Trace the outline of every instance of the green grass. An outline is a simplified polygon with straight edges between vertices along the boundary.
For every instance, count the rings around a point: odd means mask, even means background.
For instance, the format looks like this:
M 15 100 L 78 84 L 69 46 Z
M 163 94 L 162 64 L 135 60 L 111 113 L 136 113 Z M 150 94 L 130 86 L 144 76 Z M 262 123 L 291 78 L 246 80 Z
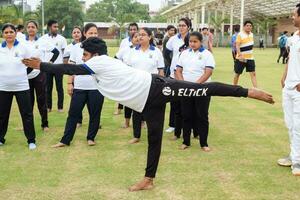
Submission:
M 23 133 L 15 130 L 22 125 L 15 102 L 11 113 L 6 145 L 0 148 L 0 199 L 73 199 L 164 199 L 192 199 L 232 200 L 241 199 L 300 199 L 299 187 L 300 179 L 291 175 L 291 169 L 277 166 L 276 160 L 289 152 L 288 135 L 284 125 L 281 104 L 281 96 L 280 79 L 284 65 L 276 64 L 277 49 L 269 49 L 264 51 L 255 50 L 256 55 L 258 83 L 259 87 L 271 92 L 277 101 L 273 106 L 247 99 L 213 97 L 210 112 L 210 127 L 209 142 L 212 152 L 206 153 L 199 150 L 198 141 L 192 139 L 192 147 L 185 151 L 177 150 L 182 141 L 170 141 L 171 134 L 164 134 L 162 153 L 154 190 L 145 192 L 129 193 L 126 188 L 143 177 L 146 160 L 146 132 L 142 131 L 142 142 L 133 146 L 126 143 L 131 137 L 131 129 L 124 130 L 120 128 L 124 117 L 112 115 L 115 105 L 113 101 L 105 100 L 101 122 L 103 127 L 98 134 L 95 147 L 88 147 L 85 140 L 88 120 L 87 110 L 84 111 L 84 126 L 77 131 L 71 147 L 60 149 L 53 149 L 49 147 L 58 142 L 63 133 L 70 98 L 66 94 L 65 112 L 61 114 L 54 111 L 49 114 L 51 131 L 47 133 L 41 133 L 38 111 L 35 109 L 35 121 L 38 147 L 36 151 L 28 151 Z M 214 51 L 217 67 L 213 76 L 213 80 L 231 83 L 233 75 L 232 68 L 232 61 L 230 49 L 221 48 Z M 247 87 L 251 86 L 249 75 L 243 73 L 240 84 Z M 113 56 L 116 49 L 110 49 Z

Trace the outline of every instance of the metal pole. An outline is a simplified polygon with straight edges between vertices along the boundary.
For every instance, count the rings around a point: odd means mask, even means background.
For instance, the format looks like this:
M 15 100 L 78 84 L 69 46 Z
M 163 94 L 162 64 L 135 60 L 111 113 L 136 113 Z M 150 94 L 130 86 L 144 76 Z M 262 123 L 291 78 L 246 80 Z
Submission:
M 203 4 L 201 8 L 201 12 L 202 10 L 201 15 L 201 28 L 203 28 L 205 23 L 205 4 Z
M 42 14 L 42 34 L 43 36 L 45 32 L 44 31 L 45 20 L 44 17 L 44 0 L 41 0 Z
M 245 10 L 244 0 L 241 0 L 241 10 L 240 25 L 240 26 L 241 31 L 243 26 L 244 20 L 244 8 Z
M 230 19 L 230 36 L 234 35 L 233 34 L 233 5 L 231 5 Z

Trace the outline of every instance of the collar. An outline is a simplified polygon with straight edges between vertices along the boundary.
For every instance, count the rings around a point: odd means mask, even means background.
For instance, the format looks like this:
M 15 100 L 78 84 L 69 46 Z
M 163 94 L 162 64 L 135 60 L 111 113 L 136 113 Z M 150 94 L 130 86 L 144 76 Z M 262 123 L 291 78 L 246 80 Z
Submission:
M 197 50 L 201 53 L 205 51 L 205 48 L 202 46 Z M 189 48 L 189 52 L 192 52 L 194 50 L 191 48 Z
M 7 47 L 7 43 L 5 40 L 4 43 L 3 41 L 1 45 L 2 47 L 3 48 Z M 13 45 L 13 46 L 17 46 L 19 43 L 19 42 L 16 38 Z
M 28 40 L 29 42 L 29 36 L 27 34 L 25 38 L 27 42 Z M 38 39 L 37 35 L 36 37 L 35 35 L 34 41 L 37 41 Z
M 177 37 L 180 39 L 182 39 L 182 35 L 179 33 L 178 32 Z M 191 33 L 188 32 L 186 37 L 189 37 L 189 34 Z
M 50 33 L 48 33 L 48 36 L 51 37 L 55 37 L 59 34 L 54 35 Z
M 77 44 L 74 40 L 72 43 L 72 45 L 76 45 Z
M 151 44 L 150 43 L 149 50 L 154 51 L 155 51 L 155 46 Z M 135 50 L 140 50 L 141 46 L 142 45 L 137 45 L 135 48 Z

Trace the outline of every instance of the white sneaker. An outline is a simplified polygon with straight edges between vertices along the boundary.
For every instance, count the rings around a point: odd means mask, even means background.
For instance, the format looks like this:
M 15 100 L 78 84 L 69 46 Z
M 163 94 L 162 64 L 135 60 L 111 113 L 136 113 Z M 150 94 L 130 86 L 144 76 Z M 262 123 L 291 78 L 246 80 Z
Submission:
M 175 130 L 175 128 L 173 127 L 169 127 L 169 128 L 165 130 L 165 132 L 170 133 L 174 132 Z
M 5 144 L 1 142 L 0 141 L 0 146 L 3 146 Z
M 288 156 L 280 159 L 278 159 L 277 164 L 281 166 L 288 167 L 292 166 L 292 162 L 290 157 Z
M 293 164 L 291 168 L 292 168 L 292 174 L 295 176 L 300 176 L 300 164 L 298 163 L 294 164 Z
M 37 148 L 35 147 L 37 147 L 35 143 L 29 143 L 29 150 L 33 150 Z

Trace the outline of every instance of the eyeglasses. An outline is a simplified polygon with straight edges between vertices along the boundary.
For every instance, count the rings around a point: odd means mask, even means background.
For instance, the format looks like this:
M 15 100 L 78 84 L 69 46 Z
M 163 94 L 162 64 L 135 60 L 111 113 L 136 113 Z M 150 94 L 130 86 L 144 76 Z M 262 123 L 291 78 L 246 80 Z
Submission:
M 145 34 L 138 34 L 139 37 L 147 37 L 149 35 Z
M 179 24 L 178 27 L 187 27 L 187 25 L 185 24 Z

